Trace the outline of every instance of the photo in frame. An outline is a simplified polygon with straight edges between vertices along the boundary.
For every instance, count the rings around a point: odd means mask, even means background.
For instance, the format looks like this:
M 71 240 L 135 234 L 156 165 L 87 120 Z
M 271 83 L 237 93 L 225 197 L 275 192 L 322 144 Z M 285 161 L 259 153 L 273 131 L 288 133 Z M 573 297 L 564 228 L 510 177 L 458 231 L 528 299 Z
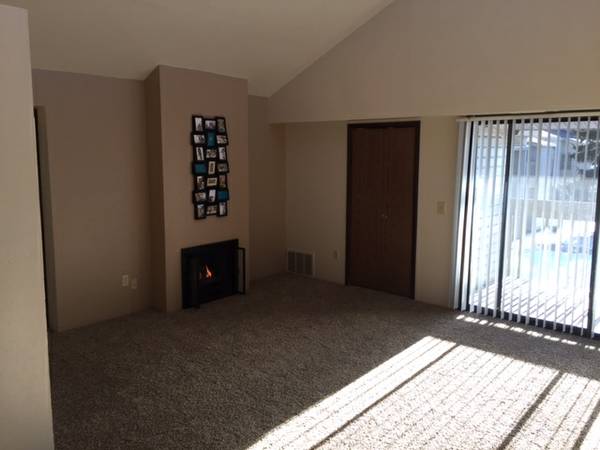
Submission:
M 204 120 L 204 127 L 206 131 L 213 131 L 217 129 L 217 119 L 208 118 Z
M 227 161 L 227 150 L 225 146 L 219 146 L 218 149 L 218 159 L 221 161 Z
M 204 190 L 206 186 L 206 184 L 205 177 L 201 175 L 195 177 L 195 183 L 194 187 L 196 191 Z
M 218 190 L 217 193 L 217 201 L 222 202 L 227 201 L 230 199 L 229 196 L 229 191 L 227 190 Z
M 218 185 L 219 189 L 227 189 L 228 186 L 227 181 L 227 175 L 223 174 L 222 174 L 218 176 Z
M 217 199 L 217 190 L 215 189 L 212 189 L 208 190 L 208 202 L 211 203 L 215 203 Z
M 217 137 L 216 132 L 212 131 L 210 131 L 206 133 L 206 143 L 207 147 L 212 148 L 217 146 Z
M 191 135 L 191 141 L 193 145 L 204 145 L 206 142 L 206 137 L 204 133 L 194 133 L 194 131 Z
M 207 172 L 207 164 L 203 162 L 193 162 L 192 165 L 192 173 L 195 175 L 205 175 Z M 215 164 L 214 160 L 212 164 Z
M 215 148 L 208 148 L 206 151 L 206 155 L 207 159 L 217 159 L 217 149 Z
M 207 205 L 206 211 L 206 215 L 217 215 L 218 211 L 218 206 L 217 204 L 213 204 L 211 205 Z
M 217 134 L 216 137 L 216 144 L 221 145 L 227 145 L 228 143 L 228 136 L 225 134 Z
M 205 154 L 204 147 L 202 146 L 194 146 L 194 161 L 197 162 L 203 162 L 205 159 Z
M 207 196 L 206 191 L 202 190 L 200 191 L 193 191 L 193 203 L 195 204 L 202 203 L 206 202 L 207 198 Z
M 223 117 L 217 117 L 216 120 L 216 128 L 218 133 L 221 134 L 226 134 L 227 132 L 226 123 L 226 119 Z
M 197 115 L 193 115 L 192 118 L 192 130 L 195 132 L 200 133 L 204 132 L 203 117 Z
M 217 165 L 216 161 L 209 161 L 208 164 L 208 175 L 213 175 L 216 173 L 216 169 Z
M 195 219 L 205 219 L 207 214 L 206 211 L 206 205 L 203 203 L 199 203 L 194 205 Z
M 228 212 L 228 207 L 227 202 L 219 202 L 218 205 L 218 213 L 217 213 L 219 217 L 227 216 Z
M 218 178 L 216 177 L 208 177 L 206 183 L 207 187 L 216 187 L 218 184 Z
M 218 163 L 217 166 L 217 171 L 222 174 L 224 173 L 228 173 L 229 171 L 229 167 L 228 163 L 224 162 L 222 163 Z

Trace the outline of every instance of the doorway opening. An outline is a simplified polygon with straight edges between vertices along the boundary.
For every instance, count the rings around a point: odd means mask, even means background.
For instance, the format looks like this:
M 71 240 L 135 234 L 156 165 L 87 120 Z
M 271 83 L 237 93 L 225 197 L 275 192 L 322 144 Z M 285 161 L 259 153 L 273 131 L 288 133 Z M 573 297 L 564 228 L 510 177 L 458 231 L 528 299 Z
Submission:
M 47 329 L 53 331 L 58 330 L 54 262 L 54 246 L 52 230 L 52 215 L 50 189 L 49 166 L 48 161 L 49 157 L 46 144 L 45 113 L 44 108 L 35 106 L 34 111 L 35 135 L 37 158 L 38 180 L 38 187 L 42 233 L 43 267 Z

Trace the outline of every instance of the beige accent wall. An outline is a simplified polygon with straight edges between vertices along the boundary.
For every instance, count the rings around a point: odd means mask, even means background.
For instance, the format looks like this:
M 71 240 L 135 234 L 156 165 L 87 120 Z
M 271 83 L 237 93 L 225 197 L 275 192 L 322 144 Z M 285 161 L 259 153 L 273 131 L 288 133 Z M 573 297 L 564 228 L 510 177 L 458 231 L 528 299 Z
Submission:
M 453 259 L 454 214 L 456 179 L 456 169 L 458 138 L 458 125 L 455 117 L 428 117 L 421 120 L 417 238 L 415 296 L 417 300 L 448 307 L 453 306 L 450 294 Z M 438 202 L 443 202 L 445 206 L 445 214 L 438 213 Z
M 48 293 L 53 330 L 64 330 L 143 310 L 150 306 L 150 249 L 148 171 L 146 148 L 144 87 L 143 82 L 52 71 L 33 70 L 34 99 L 40 113 L 41 148 L 44 163 L 44 196 L 44 219 L 46 241 L 48 264 L 54 273 L 54 289 Z M 123 273 L 137 279 L 137 289 L 121 286 Z
M 311 123 L 286 125 L 286 214 L 287 248 L 316 253 L 316 277 L 338 283 L 345 283 L 347 128 L 346 122 Z M 452 254 L 453 216 L 458 125 L 454 116 L 421 119 L 418 215 L 415 296 L 417 300 L 450 307 L 450 283 Z M 437 213 L 437 202 L 445 202 L 446 212 L 441 215 Z
M 147 120 L 154 126 L 160 121 L 160 162 L 162 174 L 162 195 L 164 223 L 157 226 L 158 230 L 164 229 L 164 272 L 158 276 L 164 278 L 165 290 L 164 298 L 158 299 L 160 309 L 172 312 L 181 308 L 181 283 L 180 252 L 182 248 L 237 238 L 241 246 L 247 248 L 247 260 L 251 259 L 249 231 L 249 171 L 248 148 L 248 104 L 247 81 L 239 79 L 202 72 L 165 66 L 158 66 L 158 80 L 160 107 L 160 118 L 155 117 Z M 205 220 L 195 220 L 191 198 L 193 186 L 193 178 L 191 174 L 192 148 L 190 142 L 192 114 L 211 116 L 218 115 L 226 117 L 229 137 L 228 157 L 230 166 L 228 180 L 230 192 L 229 215 L 223 218 L 210 217 Z M 160 183 L 160 179 L 151 179 L 149 183 Z M 146 93 L 153 85 L 146 83 Z
M 393 3 L 322 57 L 270 98 L 270 116 L 272 122 L 297 122 L 475 114 L 596 108 L 600 106 L 600 90 L 598 84 L 600 69 L 600 41 L 596 38 L 600 13 L 600 2 L 593 0 L 402 0 Z
M 0 148 L 0 449 L 53 449 L 53 442 L 43 277 L 41 229 L 33 116 L 33 104 L 27 11 L 0 5 Z
M 346 184 L 347 137 L 346 124 L 341 122 L 325 123 L 289 124 L 285 126 L 286 157 L 286 245 L 289 249 L 315 254 L 315 274 L 317 278 L 344 284 L 345 276 Z
M 249 95 L 248 130 L 250 192 L 250 242 L 252 249 L 252 254 L 249 262 L 252 279 L 258 279 L 286 271 L 285 260 L 285 199 L 286 195 L 285 180 L 285 156 L 284 127 L 280 125 L 269 125 L 267 119 L 267 98 Z

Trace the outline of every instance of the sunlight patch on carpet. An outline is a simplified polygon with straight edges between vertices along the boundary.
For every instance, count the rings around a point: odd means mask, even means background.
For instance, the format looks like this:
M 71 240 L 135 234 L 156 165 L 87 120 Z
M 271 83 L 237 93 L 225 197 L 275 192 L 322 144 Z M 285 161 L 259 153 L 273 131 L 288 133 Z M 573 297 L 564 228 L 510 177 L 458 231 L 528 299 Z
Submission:
M 594 345 L 592 340 L 585 344 L 583 344 L 575 340 L 568 337 L 560 337 L 555 334 L 546 333 L 543 329 L 531 329 L 531 327 L 524 325 L 516 324 L 506 321 L 500 321 L 483 318 L 479 318 L 469 315 L 461 314 L 456 317 L 456 320 L 462 321 L 471 324 L 496 328 L 512 332 L 526 335 L 533 338 L 537 338 L 572 346 L 581 346 L 587 350 L 600 351 L 600 347 Z
M 325 438 L 350 421 L 359 414 L 379 400 L 392 392 L 400 385 L 405 382 L 453 348 L 456 344 L 427 336 L 405 350 L 356 380 L 339 391 L 296 416 L 270 432 L 250 448 L 255 449 L 305 449 L 316 445 Z
M 343 388 L 264 435 L 251 449 L 280 449 L 341 448 L 366 449 L 387 447 L 409 449 L 434 448 L 468 448 L 489 449 L 502 448 L 528 449 L 533 447 L 564 449 L 590 442 L 590 436 L 600 435 L 600 424 L 597 417 L 600 401 L 600 382 L 509 357 L 431 337 L 426 337 Z

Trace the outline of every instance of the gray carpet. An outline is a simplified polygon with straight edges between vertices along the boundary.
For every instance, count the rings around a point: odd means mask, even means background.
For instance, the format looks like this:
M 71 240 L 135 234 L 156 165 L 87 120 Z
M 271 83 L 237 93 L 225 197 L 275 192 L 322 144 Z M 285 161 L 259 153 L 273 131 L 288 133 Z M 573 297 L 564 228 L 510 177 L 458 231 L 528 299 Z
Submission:
M 198 309 L 171 314 L 144 313 L 50 336 L 50 353 L 55 439 L 57 449 L 131 448 L 140 449 L 335 448 L 579 448 L 594 448 L 600 440 L 600 352 L 595 341 L 464 315 L 385 294 L 284 275 L 255 283 L 250 294 L 212 302 Z

